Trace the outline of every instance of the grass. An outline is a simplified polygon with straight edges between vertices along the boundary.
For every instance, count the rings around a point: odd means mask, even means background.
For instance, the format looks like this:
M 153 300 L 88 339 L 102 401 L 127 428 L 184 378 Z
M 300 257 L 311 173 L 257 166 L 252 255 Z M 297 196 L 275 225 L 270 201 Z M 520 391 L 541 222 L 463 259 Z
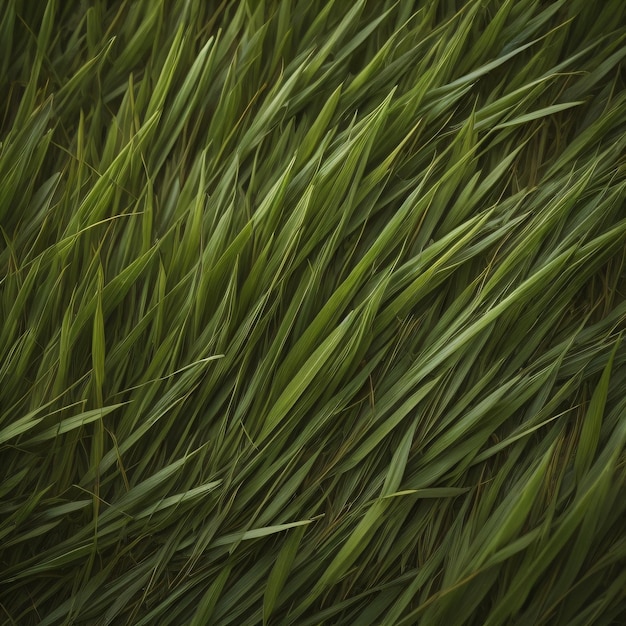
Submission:
M 626 342 L 626 4 L 619 0 L 469 0 L 387 1 L 287 0 L 30 2 L 6 0 L 0 8 L 0 406 L 0 622 L 8 624 L 257 625 L 618 625 L 626 621 Z

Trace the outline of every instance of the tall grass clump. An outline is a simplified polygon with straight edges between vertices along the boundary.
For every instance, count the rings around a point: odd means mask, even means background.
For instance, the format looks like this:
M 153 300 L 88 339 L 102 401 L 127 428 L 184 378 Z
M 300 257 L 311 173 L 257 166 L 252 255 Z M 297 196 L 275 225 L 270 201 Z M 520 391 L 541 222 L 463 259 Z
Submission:
M 626 251 L 626 3 L 621 0 L 221 0 L 94 0 L 90 2 L 4 0 L 0 4 L 0 562 L 0 623 L 12 625 L 281 625 L 602 626 L 626 624 Z

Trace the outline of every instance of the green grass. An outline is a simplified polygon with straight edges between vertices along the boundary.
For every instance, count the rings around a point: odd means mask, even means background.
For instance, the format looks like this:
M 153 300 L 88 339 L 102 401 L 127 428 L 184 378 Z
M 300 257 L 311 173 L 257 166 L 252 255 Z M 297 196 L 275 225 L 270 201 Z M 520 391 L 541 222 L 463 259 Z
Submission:
M 129 0 L 81 2 L 4 0 L 0 10 L 0 624 L 261 625 L 618 625 L 626 621 L 626 196 L 626 4 L 621 0 L 356 0 Z

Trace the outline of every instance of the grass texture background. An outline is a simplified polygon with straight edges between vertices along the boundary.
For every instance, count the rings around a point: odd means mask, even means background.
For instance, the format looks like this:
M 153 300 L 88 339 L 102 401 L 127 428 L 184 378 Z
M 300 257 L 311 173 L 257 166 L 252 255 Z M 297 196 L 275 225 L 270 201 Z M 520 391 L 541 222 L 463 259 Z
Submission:
M 258 625 L 616 625 L 626 623 L 626 235 L 626 4 L 621 0 L 354 0 L 140 0 L 48 1 L 2 0 L 0 11 L 0 620 L 4 624 Z

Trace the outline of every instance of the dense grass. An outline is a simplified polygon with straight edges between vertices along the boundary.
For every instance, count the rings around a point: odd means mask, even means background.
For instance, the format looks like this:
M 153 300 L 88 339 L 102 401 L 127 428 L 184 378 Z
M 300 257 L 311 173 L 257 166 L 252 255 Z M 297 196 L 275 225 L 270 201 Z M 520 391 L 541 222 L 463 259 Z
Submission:
M 626 346 L 620 336 L 626 325 L 626 3 L 621 0 L 377 0 L 159 0 L 79 2 L 4 0 L 0 5 L 0 600 L 1 624 L 430 625 L 605 625 L 626 623 Z

